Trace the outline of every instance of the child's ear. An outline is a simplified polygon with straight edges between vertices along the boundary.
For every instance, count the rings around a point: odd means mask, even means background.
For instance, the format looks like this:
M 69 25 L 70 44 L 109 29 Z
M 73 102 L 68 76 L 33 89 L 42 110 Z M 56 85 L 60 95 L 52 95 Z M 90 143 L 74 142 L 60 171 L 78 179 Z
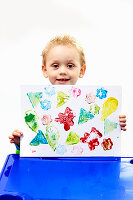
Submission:
M 47 78 L 48 77 L 47 72 L 46 66 L 42 66 L 42 71 L 45 78 Z
M 81 68 L 79 77 L 82 78 L 84 76 L 86 69 L 86 65 L 83 65 Z

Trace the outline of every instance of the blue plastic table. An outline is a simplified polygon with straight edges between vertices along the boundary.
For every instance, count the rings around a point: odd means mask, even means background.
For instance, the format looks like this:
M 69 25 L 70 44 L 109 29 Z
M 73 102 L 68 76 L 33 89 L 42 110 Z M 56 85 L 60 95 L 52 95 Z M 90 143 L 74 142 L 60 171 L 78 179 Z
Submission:
M 21 158 L 16 154 L 8 155 L 8 156 L 3 167 L 0 177 L 0 200 L 67 200 L 87 200 L 91 199 L 96 200 L 133 200 L 133 169 L 132 158 L 125 158 L 121 160 L 121 158 L 106 157 L 86 158 Z

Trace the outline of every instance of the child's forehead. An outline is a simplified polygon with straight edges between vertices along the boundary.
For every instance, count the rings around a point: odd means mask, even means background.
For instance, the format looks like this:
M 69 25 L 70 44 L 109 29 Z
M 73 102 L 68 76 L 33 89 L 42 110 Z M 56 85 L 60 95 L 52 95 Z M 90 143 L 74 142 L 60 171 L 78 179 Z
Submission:
M 57 56 L 61 57 L 59 56 L 65 57 L 69 57 L 70 59 L 73 58 L 73 59 L 76 58 L 76 59 L 80 57 L 78 50 L 74 47 L 73 46 L 63 45 L 55 45 L 57 46 L 53 46 L 49 51 L 48 50 L 47 57 L 59 57 Z

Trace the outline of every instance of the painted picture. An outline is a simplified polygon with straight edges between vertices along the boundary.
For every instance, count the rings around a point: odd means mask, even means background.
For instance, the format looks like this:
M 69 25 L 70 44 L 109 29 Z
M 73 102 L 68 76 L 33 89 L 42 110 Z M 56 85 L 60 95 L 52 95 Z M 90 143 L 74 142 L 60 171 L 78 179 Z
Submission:
M 87 156 L 85 157 L 94 156 L 120 156 L 120 138 L 121 132 L 119 124 L 119 117 L 121 106 L 121 87 L 117 86 L 85 86 L 65 85 L 31 86 L 25 86 L 27 85 L 21 87 L 22 113 L 22 123 L 24 136 L 21 139 L 20 157 L 74 157 Z

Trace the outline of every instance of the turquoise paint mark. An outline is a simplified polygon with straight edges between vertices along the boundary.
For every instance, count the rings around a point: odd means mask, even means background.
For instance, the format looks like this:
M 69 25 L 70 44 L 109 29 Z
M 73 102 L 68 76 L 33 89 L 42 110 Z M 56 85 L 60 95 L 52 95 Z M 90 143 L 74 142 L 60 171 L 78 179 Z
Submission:
M 80 114 L 78 122 L 78 124 L 82 124 L 88 121 L 89 120 L 93 119 L 94 117 L 94 115 L 89 112 L 91 111 L 86 111 L 85 109 L 81 108 L 80 110 Z
M 39 104 L 41 99 L 43 95 L 42 96 L 42 92 L 36 92 L 34 93 L 30 92 L 28 93 L 27 94 L 27 95 L 31 103 L 33 108 L 34 108 Z
M 41 144 L 48 144 L 47 140 L 44 135 L 42 131 L 40 129 L 35 137 L 30 143 L 31 146 L 37 146 Z
M 118 124 L 107 119 L 105 119 L 104 122 L 104 133 L 105 135 L 109 133 L 110 132 L 111 132 L 115 129 L 117 128 Z

